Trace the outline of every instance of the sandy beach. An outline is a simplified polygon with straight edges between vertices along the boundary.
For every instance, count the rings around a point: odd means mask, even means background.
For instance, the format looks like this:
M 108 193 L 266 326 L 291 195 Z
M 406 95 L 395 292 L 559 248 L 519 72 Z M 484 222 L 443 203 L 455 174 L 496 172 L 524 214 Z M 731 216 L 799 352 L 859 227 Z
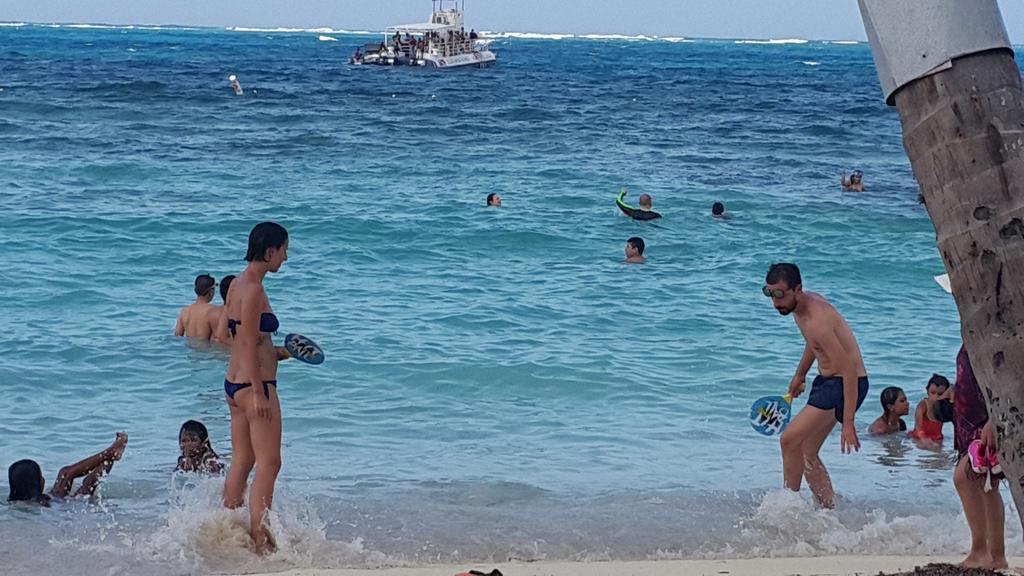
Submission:
M 423 576 L 450 576 L 472 569 L 488 572 L 497 567 L 504 576 L 673 576 L 681 575 L 778 576 L 802 575 L 829 576 L 848 576 L 906 571 L 932 563 L 957 563 L 963 556 L 828 556 L 809 558 L 780 558 L 713 560 L 680 560 L 613 562 L 556 562 L 512 563 L 484 566 L 463 566 L 441 565 L 421 567 L 388 568 L 375 570 L 357 569 L 301 569 L 284 572 L 288 576 Z M 1024 558 L 1009 558 L 1010 567 L 1024 565 Z

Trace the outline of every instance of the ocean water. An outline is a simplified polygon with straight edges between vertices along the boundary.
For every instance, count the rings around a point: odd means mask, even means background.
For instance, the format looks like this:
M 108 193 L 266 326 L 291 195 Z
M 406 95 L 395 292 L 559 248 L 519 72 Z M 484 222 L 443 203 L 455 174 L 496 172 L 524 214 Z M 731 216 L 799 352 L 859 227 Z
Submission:
M 879 412 L 878 394 L 885 385 L 902 385 L 915 404 L 933 371 L 952 376 L 959 339 L 956 306 L 931 278 L 944 271 L 901 144 L 897 113 L 884 105 L 867 44 L 504 34 L 495 38 L 496 68 L 445 72 L 347 66 L 347 55 L 370 36 L 326 30 L 284 31 L 0 25 L 0 228 L 4 235 L 0 434 L 0 463 L 33 457 L 50 481 L 59 467 L 108 445 L 117 429 L 129 432 L 130 445 L 93 504 L 72 501 L 47 510 L 0 506 L 0 560 L 10 573 L 153 574 L 539 559 L 616 559 L 853 553 L 960 553 L 969 541 L 951 480 L 950 446 L 931 452 L 901 438 L 867 439 L 860 454 L 841 456 L 836 433 L 822 449 L 841 499 L 837 511 L 815 511 L 807 497 L 782 492 L 777 442 L 754 434 L 746 420 L 752 399 L 785 390 L 803 348 L 799 333 L 759 292 L 769 263 L 792 260 L 802 267 L 806 288 L 826 294 L 847 318 L 862 346 L 873 388 L 857 420 L 862 431 Z M 249 228 L 267 218 L 285 224 L 291 235 L 290 260 L 265 285 L 284 332 L 305 332 L 323 345 L 329 359 L 318 368 L 287 361 L 280 369 L 284 461 L 273 519 L 282 552 L 258 561 L 245 550 L 245 518 L 219 507 L 220 480 L 174 476 L 178 427 L 192 417 L 208 424 L 215 449 L 230 457 L 223 351 L 171 337 L 177 309 L 191 301 L 194 275 L 239 273 Z M 651 225 L 619 217 L 612 200 L 622 185 L 650 194 L 665 218 Z M 624 240 L 636 234 L 647 240 L 648 264 L 623 265 Z M 864 169 L 868 193 L 841 193 L 837 182 L 841 170 Z M 712 201 L 723 201 L 735 218 L 723 223 L 708 216 Z M 1009 550 L 1021 554 L 1020 531 L 1010 515 Z M 492 190 L 504 198 L 501 210 L 485 209 L 484 198 Z M 236 73 L 247 95 L 233 96 L 226 75 Z

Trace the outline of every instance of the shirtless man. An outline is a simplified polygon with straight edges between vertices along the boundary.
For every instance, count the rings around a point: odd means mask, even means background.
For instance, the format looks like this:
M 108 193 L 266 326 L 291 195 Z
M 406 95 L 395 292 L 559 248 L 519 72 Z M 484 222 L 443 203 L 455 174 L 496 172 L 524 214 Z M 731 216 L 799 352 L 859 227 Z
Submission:
M 806 343 L 799 365 L 789 385 L 788 393 L 796 398 L 804 390 L 807 372 L 816 360 L 819 374 L 813 381 L 807 405 L 793 419 L 780 439 L 785 487 L 798 492 L 804 476 L 818 505 L 828 508 L 834 507 L 834 493 L 829 475 L 819 456 L 820 448 L 836 424 L 842 423 L 841 450 L 844 454 L 859 450 L 860 446 L 855 427 L 855 414 L 865 399 L 869 384 L 859 346 L 848 324 L 833 306 L 819 294 L 803 291 L 800 272 L 795 264 L 781 263 L 770 266 L 763 291 L 781 315 L 792 313 Z
M 625 263 L 645 263 L 646 259 L 643 255 L 645 248 L 645 244 L 642 238 L 638 237 L 632 237 L 627 240 L 625 247 Z
M 212 334 L 212 329 L 209 318 L 214 307 L 211 303 L 214 296 L 216 285 L 215 279 L 211 275 L 203 274 L 196 277 L 194 285 L 194 290 L 196 294 L 196 301 L 192 304 L 184 307 L 179 314 L 174 331 L 174 336 L 185 336 L 198 339 L 209 340 Z

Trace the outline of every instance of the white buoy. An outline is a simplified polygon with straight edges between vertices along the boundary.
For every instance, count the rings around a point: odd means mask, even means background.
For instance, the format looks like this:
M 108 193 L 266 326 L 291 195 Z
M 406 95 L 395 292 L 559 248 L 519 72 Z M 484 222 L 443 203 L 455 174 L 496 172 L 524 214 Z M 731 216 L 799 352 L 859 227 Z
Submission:
M 231 87 L 234 92 L 237 96 L 242 96 L 244 92 L 240 84 L 237 79 L 236 75 L 232 74 L 228 78 Z

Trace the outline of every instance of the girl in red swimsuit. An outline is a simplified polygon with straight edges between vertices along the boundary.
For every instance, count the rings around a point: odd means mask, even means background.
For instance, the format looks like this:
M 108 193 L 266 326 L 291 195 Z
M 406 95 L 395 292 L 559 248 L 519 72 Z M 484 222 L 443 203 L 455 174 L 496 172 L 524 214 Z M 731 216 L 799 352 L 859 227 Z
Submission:
M 926 387 L 927 396 L 919 402 L 915 414 L 915 428 L 908 434 L 912 438 L 937 442 L 943 439 L 942 429 L 943 423 L 936 417 L 935 404 L 947 391 L 951 387 L 948 379 L 938 374 L 933 374 Z

